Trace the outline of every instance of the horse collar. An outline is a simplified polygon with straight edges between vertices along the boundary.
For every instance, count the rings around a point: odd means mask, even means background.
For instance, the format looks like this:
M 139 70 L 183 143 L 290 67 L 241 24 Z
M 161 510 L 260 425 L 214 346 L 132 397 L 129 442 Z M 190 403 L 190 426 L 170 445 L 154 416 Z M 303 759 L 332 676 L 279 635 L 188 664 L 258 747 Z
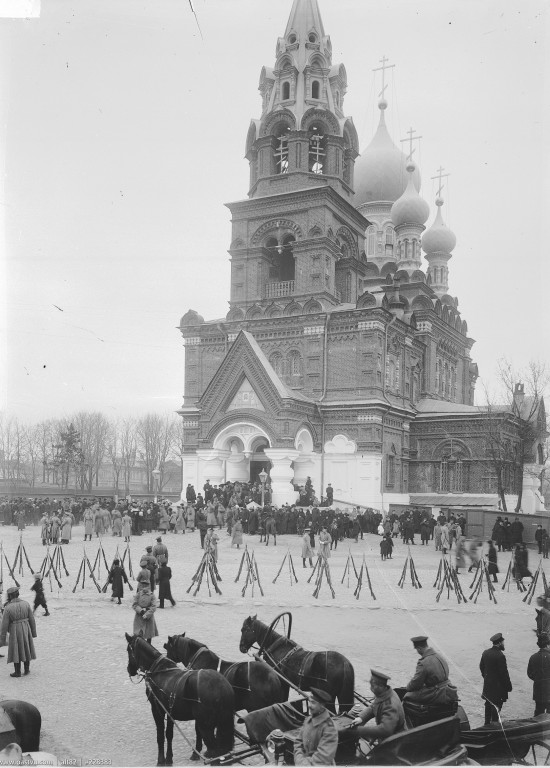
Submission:
M 208 650 L 207 646 L 203 644 L 198 649 L 188 662 L 186 666 L 191 669 L 193 663 L 196 661 L 196 660 L 203 652 Z

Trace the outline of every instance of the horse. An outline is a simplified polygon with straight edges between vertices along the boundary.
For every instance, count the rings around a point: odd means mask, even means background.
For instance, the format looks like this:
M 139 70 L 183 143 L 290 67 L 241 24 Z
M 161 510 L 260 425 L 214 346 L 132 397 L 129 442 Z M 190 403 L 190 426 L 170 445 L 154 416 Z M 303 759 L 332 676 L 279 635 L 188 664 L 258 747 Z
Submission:
M 19 700 L 2 700 L 0 704 L 0 749 L 7 747 L 10 743 L 14 742 L 20 745 L 21 749 L 25 752 L 29 751 L 36 752 L 40 750 L 41 715 L 38 709 L 32 704 Z
M 234 744 L 234 694 L 230 684 L 222 675 L 214 670 L 191 670 L 183 671 L 140 636 L 126 634 L 128 658 L 128 674 L 132 677 L 142 671 L 145 677 L 147 697 L 150 703 L 157 730 L 158 766 L 172 765 L 173 720 L 195 720 L 196 744 L 191 760 L 199 760 L 203 739 L 207 749 L 204 757 L 213 758 L 230 752 Z M 166 756 L 164 752 L 164 714 L 168 714 L 166 726 Z
M 233 662 L 223 660 L 204 644 L 189 637 L 182 634 L 168 637 L 168 641 L 164 646 L 167 652 L 167 657 L 175 662 L 181 662 L 189 669 L 216 669 L 229 681 L 233 689 L 235 697 L 235 712 L 244 709 L 250 712 L 278 703 L 286 701 L 288 697 L 288 686 L 283 683 L 275 671 L 262 661 L 251 661 Z
M 291 639 L 279 634 L 255 617 L 249 616 L 244 622 L 241 630 L 240 651 L 246 653 L 255 642 L 260 645 L 259 655 L 263 656 L 268 664 L 276 669 L 301 690 L 310 690 L 312 686 L 323 690 L 331 696 L 334 701 L 337 697 L 340 713 L 347 711 L 354 705 L 354 668 L 347 658 L 337 651 L 327 651 L 317 652 L 305 650 Z

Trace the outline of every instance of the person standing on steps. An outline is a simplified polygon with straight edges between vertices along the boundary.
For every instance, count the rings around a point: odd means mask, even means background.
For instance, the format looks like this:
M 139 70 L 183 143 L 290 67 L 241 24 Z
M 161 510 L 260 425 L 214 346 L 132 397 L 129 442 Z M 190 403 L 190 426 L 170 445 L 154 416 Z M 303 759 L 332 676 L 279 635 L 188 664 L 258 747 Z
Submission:
M 37 637 L 35 620 L 30 604 L 19 598 L 19 588 L 10 586 L 7 591 L 8 602 L 5 606 L 0 629 L 0 646 L 6 646 L 6 635 L 9 634 L 8 652 L 7 663 L 14 663 L 14 672 L 9 675 L 15 677 L 21 677 L 21 662 L 24 662 L 24 675 L 30 674 L 30 661 L 36 659 L 33 638 Z

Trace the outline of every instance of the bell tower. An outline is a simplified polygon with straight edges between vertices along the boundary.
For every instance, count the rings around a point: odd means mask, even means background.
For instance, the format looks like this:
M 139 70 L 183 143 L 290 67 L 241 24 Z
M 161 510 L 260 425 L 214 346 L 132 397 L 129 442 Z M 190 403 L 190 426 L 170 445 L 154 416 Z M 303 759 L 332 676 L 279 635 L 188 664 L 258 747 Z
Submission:
M 262 101 L 262 117 L 251 121 L 246 141 L 246 155 L 250 168 L 249 200 L 228 204 L 232 214 L 232 241 L 230 250 L 232 273 L 230 320 L 246 316 L 257 305 L 264 309 L 274 301 L 282 311 L 290 302 L 315 300 L 319 310 L 345 302 L 354 302 L 361 293 L 365 263 L 363 257 L 363 234 L 368 223 L 354 207 L 353 174 L 355 159 L 358 155 L 358 138 L 352 120 L 344 115 L 343 104 L 347 86 L 345 66 L 332 64 L 331 38 L 325 34 L 317 0 L 294 0 L 284 35 L 277 40 L 275 66 L 262 68 L 259 85 Z

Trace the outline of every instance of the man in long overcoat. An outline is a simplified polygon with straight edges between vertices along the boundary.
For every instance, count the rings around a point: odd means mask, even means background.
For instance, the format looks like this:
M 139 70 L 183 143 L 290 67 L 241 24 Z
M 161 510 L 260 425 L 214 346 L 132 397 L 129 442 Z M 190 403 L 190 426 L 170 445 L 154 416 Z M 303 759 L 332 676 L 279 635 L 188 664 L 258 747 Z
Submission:
M 21 662 L 24 662 L 24 675 L 30 674 L 30 661 L 36 658 L 33 638 L 37 637 L 35 621 L 31 607 L 27 602 L 19 598 L 19 591 L 17 587 L 10 587 L 7 591 L 8 602 L 5 606 L 0 631 L 0 646 L 6 645 L 6 635 L 9 634 L 8 653 L 7 663 L 14 663 L 14 672 L 9 676 L 16 677 L 21 677 Z
M 541 633 L 538 638 L 537 643 L 539 647 L 539 651 L 530 656 L 527 669 L 527 675 L 533 682 L 533 698 L 535 702 L 535 709 L 534 716 L 544 713 L 550 713 L 550 650 L 548 646 L 550 645 L 550 636 L 546 633 Z
M 485 701 L 485 725 L 499 721 L 499 714 L 504 702 L 508 699 L 508 693 L 512 691 L 512 686 L 509 675 L 504 650 L 504 638 L 500 632 L 491 637 L 492 647 L 483 652 L 480 662 L 480 670 L 484 680 L 482 697 Z

